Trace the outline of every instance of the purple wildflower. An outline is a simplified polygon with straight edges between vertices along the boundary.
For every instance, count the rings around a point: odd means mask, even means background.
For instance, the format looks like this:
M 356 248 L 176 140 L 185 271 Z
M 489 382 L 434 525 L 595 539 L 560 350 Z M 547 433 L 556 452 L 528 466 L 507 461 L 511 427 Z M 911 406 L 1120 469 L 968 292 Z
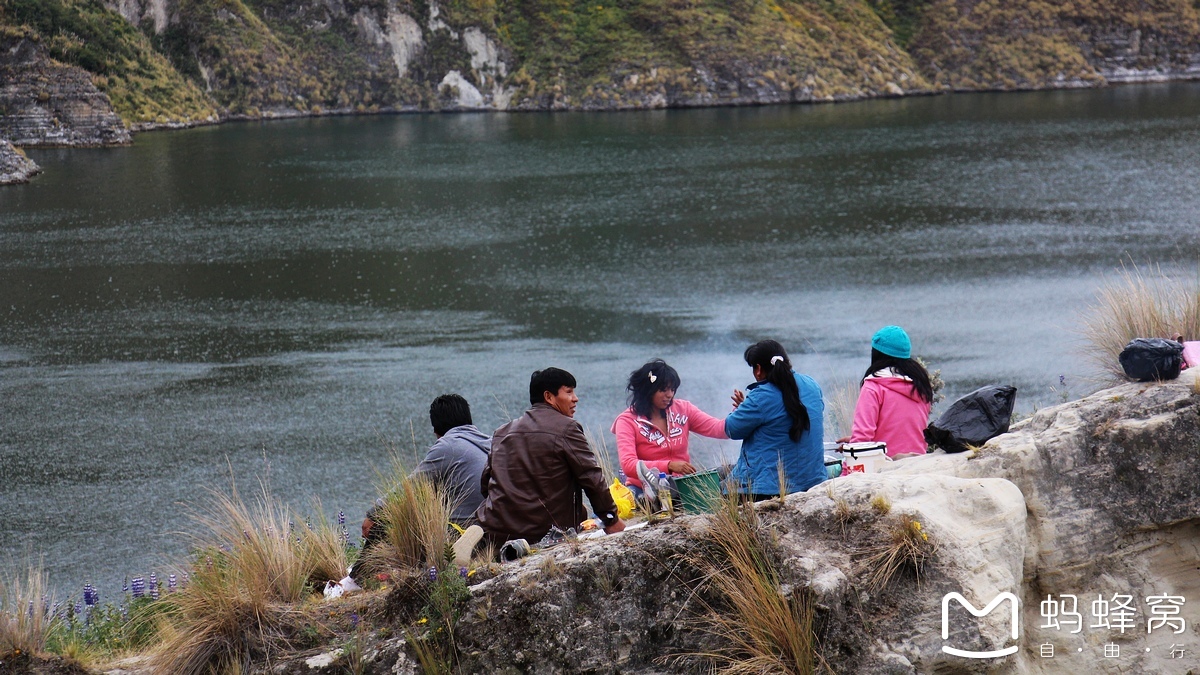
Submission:
M 459 576 L 464 579 L 468 579 L 468 568 L 464 566 L 459 568 Z
M 186 588 L 190 581 L 190 574 L 185 570 L 182 574 L 181 587 Z
M 132 594 L 134 598 L 139 598 L 144 596 L 145 586 L 145 580 L 140 576 L 132 578 L 131 585 Z
M 150 596 L 154 600 L 160 599 L 157 577 L 155 573 L 151 571 L 148 584 Z
M 83 596 L 83 601 L 88 607 L 92 607 L 98 603 L 98 594 L 91 582 L 84 585 Z
M 34 613 L 34 601 L 30 600 L 28 605 L 27 616 L 32 620 Z
M 129 591 L 129 578 L 126 576 L 123 583 L 122 590 L 123 593 L 128 593 Z
M 1060 374 L 1059 379 L 1060 386 L 1065 386 L 1065 375 L 1061 375 Z
M 344 512 L 339 510 L 337 520 L 338 525 L 345 525 L 345 516 Z
M 356 613 L 351 613 L 350 618 L 351 626 L 355 628 L 358 626 L 360 619 L 359 615 Z
M 170 574 L 168 578 L 168 592 L 172 593 L 175 592 L 177 585 L 177 576 L 174 574 Z
M 436 567 L 431 567 L 428 574 L 430 582 L 436 582 L 438 577 L 438 572 Z

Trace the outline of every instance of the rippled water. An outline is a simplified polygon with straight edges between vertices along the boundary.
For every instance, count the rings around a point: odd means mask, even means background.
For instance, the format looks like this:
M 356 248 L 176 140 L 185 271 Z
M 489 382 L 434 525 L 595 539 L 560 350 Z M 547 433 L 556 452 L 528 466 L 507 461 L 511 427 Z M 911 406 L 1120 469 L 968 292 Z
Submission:
M 490 430 L 524 408 L 529 372 L 545 365 L 565 366 L 580 378 L 580 420 L 611 448 L 608 426 L 621 408 L 626 374 L 649 357 L 667 357 L 684 377 L 680 395 L 716 414 L 727 409 L 727 392 L 751 379 L 739 355 L 748 342 L 772 336 L 790 347 L 797 365 L 831 389 L 862 374 L 873 330 L 897 322 L 912 333 L 916 353 L 941 370 L 951 398 L 991 381 L 1016 384 L 1022 412 L 1060 400 L 1062 374 L 1072 396 L 1095 386 L 1075 328 L 1100 281 L 1124 260 L 1194 270 L 1200 243 L 1200 85 L 1176 84 L 1071 92 L 960 95 L 821 106 L 593 114 L 450 115 L 303 120 L 142 134 L 129 149 L 29 151 L 47 172 L 30 185 L 0 189 L 0 549 L 15 557 L 42 554 L 60 589 L 95 581 L 110 598 L 124 576 L 145 572 L 184 551 L 188 504 L 202 503 L 205 487 L 253 487 L 260 476 L 301 509 L 314 497 L 356 522 L 375 495 L 374 484 L 393 447 L 411 455 L 432 441 L 425 411 L 434 395 L 456 390 L 472 401 L 478 426 Z M 736 453 L 736 444 L 697 441 L 695 454 L 706 464 Z

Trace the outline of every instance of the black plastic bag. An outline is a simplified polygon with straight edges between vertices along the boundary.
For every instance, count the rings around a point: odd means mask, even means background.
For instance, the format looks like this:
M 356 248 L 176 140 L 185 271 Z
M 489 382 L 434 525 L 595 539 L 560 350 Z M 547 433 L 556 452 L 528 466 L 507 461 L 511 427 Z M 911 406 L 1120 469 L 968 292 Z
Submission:
M 1161 338 L 1136 338 L 1128 343 L 1119 356 L 1119 362 L 1128 378 L 1139 381 L 1170 380 L 1178 378 L 1181 373 L 1183 345 L 1177 341 Z
M 990 439 L 1008 431 L 1016 396 L 1016 388 L 1011 386 L 989 385 L 976 390 L 955 401 L 936 421 L 928 426 L 924 432 L 926 442 L 940 447 L 949 453 L 962 452 L 968 449 L 967 445 L 979 447 Z

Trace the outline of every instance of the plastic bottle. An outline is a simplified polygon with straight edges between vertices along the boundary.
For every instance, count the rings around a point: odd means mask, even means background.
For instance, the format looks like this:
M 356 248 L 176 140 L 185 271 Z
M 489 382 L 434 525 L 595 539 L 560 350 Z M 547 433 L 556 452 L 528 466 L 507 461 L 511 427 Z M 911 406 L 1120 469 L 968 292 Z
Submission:
M 673 518 L 673 503 L 669 480 L 665 472 L 660 472 L 658 479 L 658 492 L 660 503 L 669 516 Z

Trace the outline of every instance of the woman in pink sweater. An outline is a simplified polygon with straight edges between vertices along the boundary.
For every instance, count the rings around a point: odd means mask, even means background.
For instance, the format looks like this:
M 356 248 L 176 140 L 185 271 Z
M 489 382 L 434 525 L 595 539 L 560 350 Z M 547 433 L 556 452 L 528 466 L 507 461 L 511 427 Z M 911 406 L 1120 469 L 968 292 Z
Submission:
M 861 382 L 861 388 L 855 411 L 850 442 L 874 441 L 887 443 L 887 454 L 894 459 L 897 455 L 926 454 L 927 448 L 923 433 L 927 425 L 933 398 L 933 392 L 929 374 L 922 365 L 911 357 L 911 342 L 904 330 L 896 326 L 888 326 L 879 330 L 872 338 L 872 361 Z
M 626 477 L 626 485 L 640 494 L 644 486 L 637 469 L 640 460 L 655 474 L 662 472 L 670 476 L 694 474 L 698 470 L 691 464 L 688 449 L 689 431 L 711 438 L 726 439 L 723 420 L 708 415 L 687 401 L 674 397 L 681 382 L 678 373 L 662 359 L 655 359 L 632 372 L 627 387 L 629 394 L 629 408 L 620 414 L 613 423 L 612 431 L 616 436 L 620 466 Z

